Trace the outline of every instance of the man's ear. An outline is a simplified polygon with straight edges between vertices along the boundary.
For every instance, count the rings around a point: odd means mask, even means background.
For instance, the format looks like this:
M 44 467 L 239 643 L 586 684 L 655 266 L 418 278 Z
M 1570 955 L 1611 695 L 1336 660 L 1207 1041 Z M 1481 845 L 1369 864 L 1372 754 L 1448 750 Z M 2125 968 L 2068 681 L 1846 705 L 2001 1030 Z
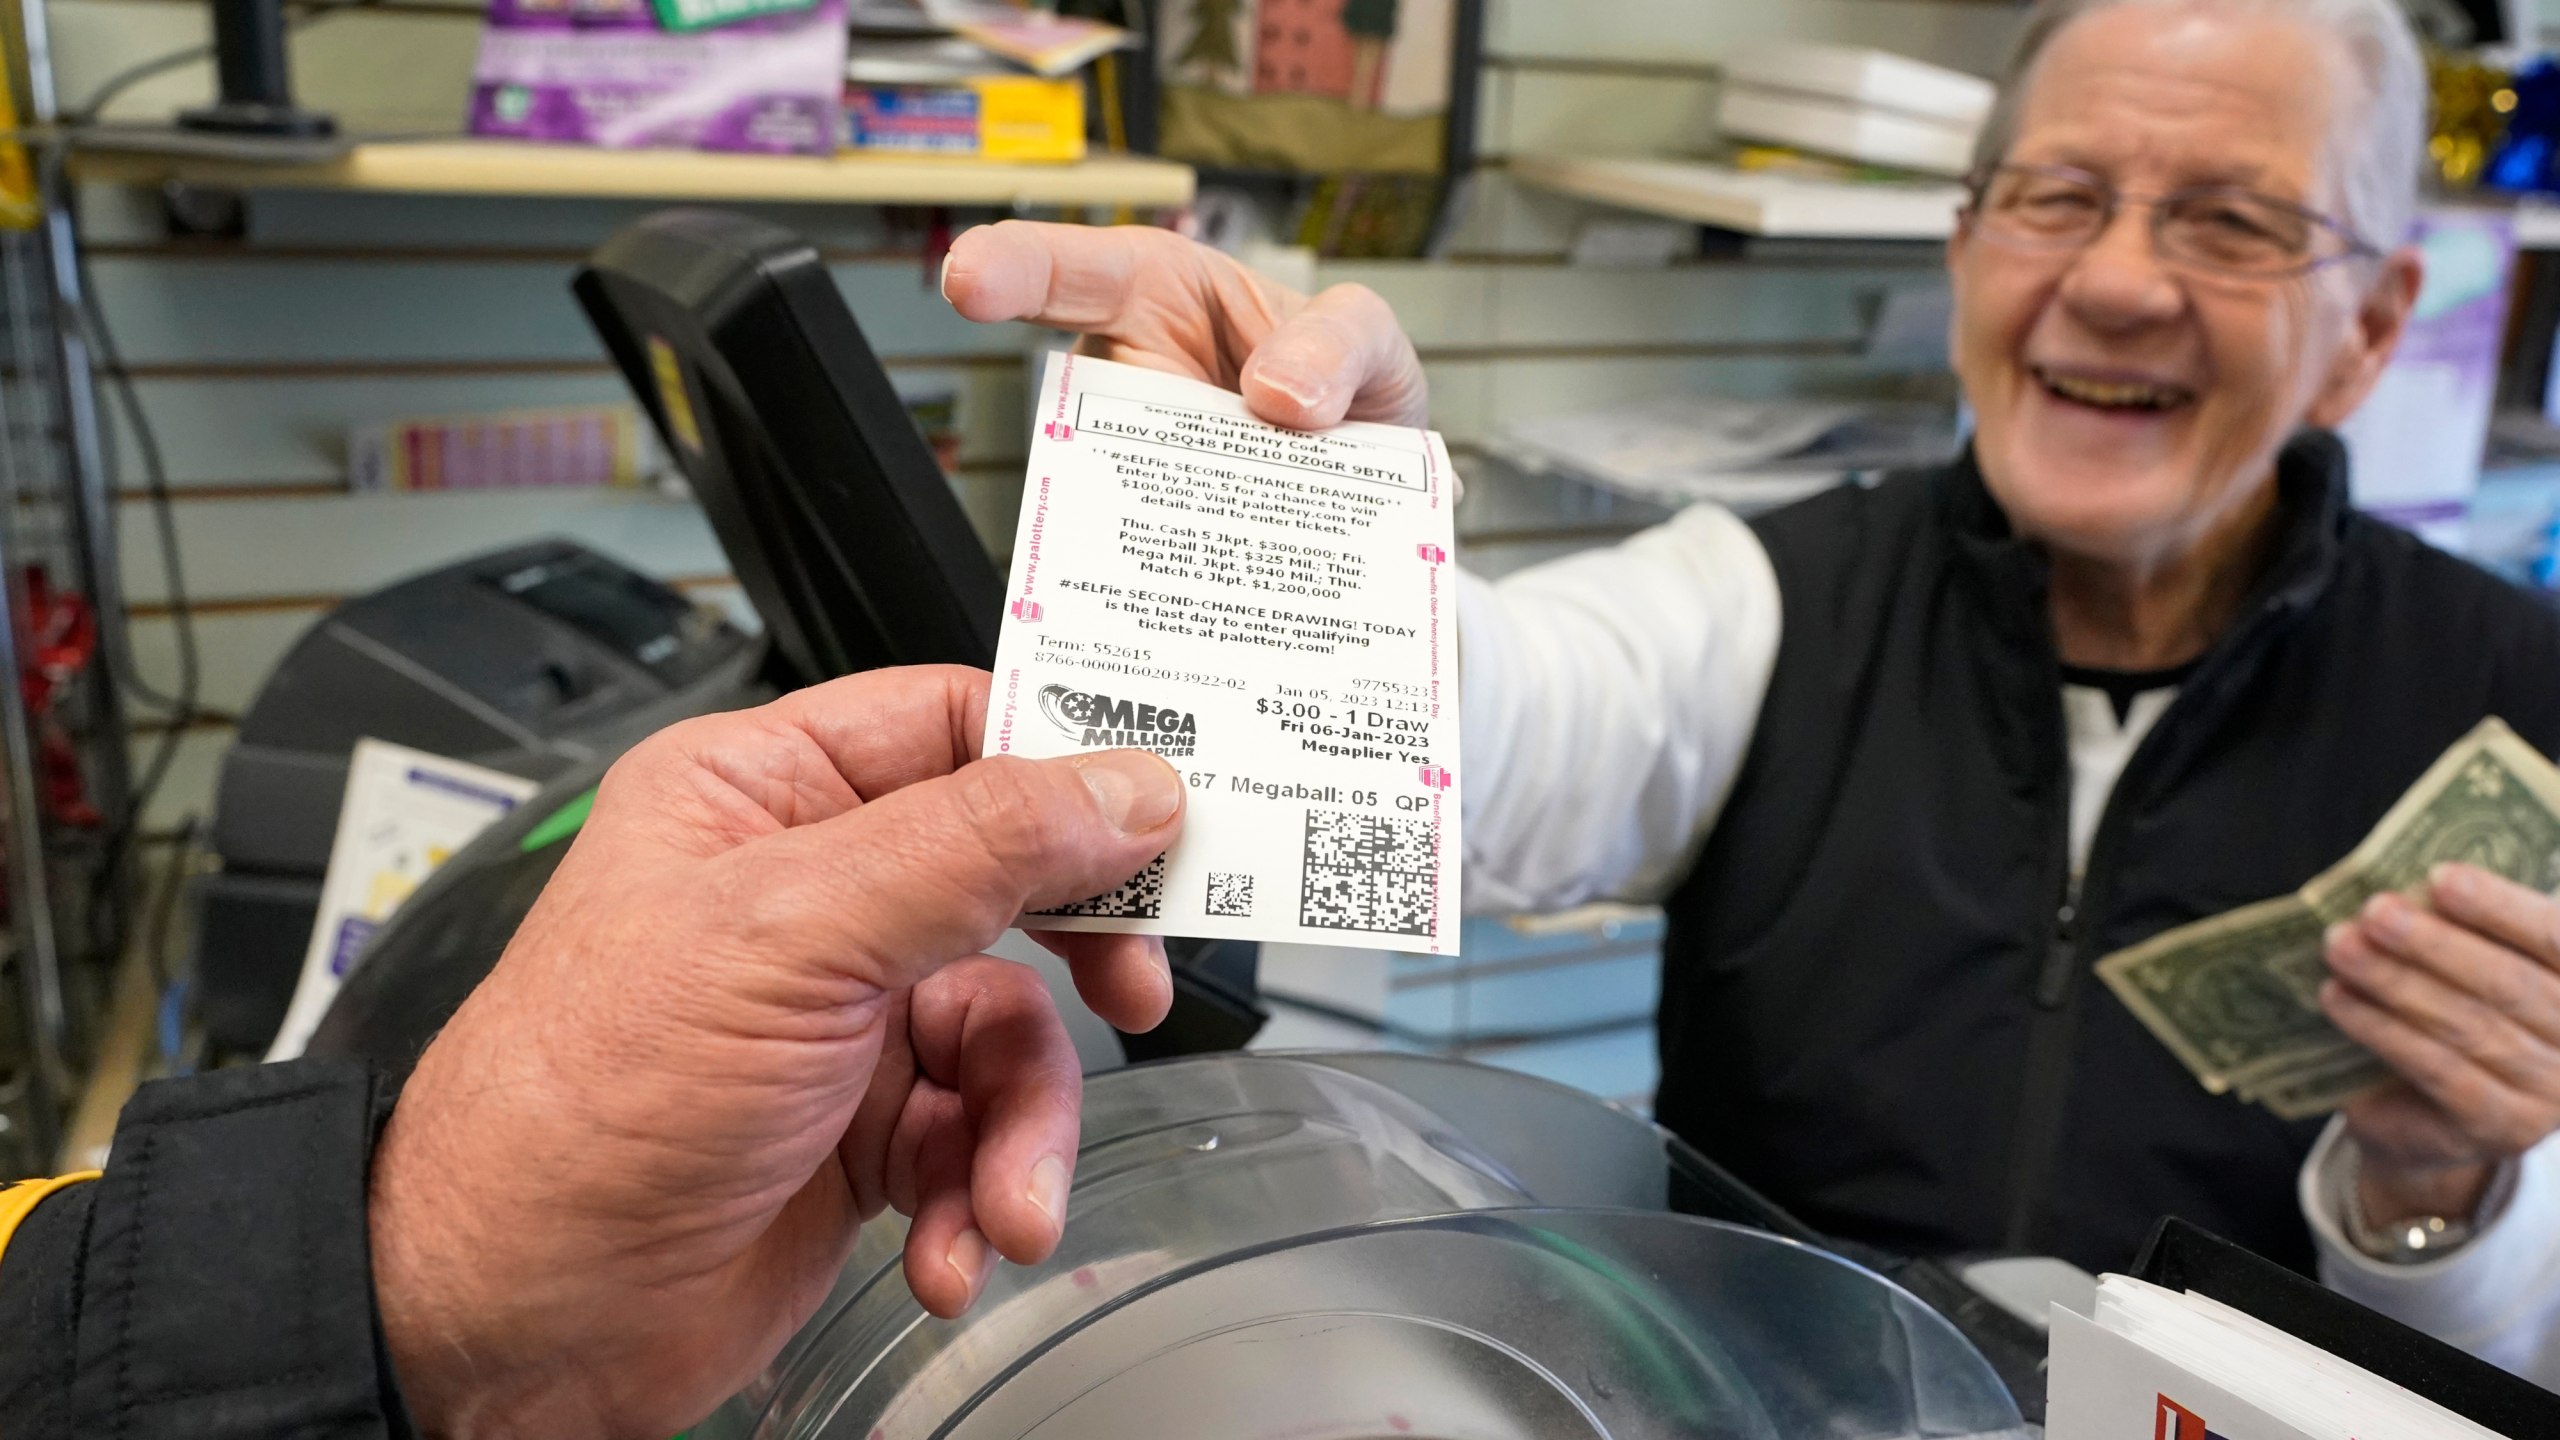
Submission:
M 1951 288 L 1958 302 L 1950 307 L 1947 335 L 1948 352 L 1951 361 L 1957 350 L 1962 310 L 1963 276 L 1963 261 L 1973 241 L 1971 206 L 1958 210 L 1956 225 L 1945 246 L 1944 261 Z
M 2378 273 L 2359 302 L 2345 338 L 2305 417 L 2310 424 L 2328 429 L 2343 421 L 2362 403 L 2388 363 L 2404 332 L 2423 283 L 2423 258 L 2418 246 L 2404 246 L 2382 259 Z

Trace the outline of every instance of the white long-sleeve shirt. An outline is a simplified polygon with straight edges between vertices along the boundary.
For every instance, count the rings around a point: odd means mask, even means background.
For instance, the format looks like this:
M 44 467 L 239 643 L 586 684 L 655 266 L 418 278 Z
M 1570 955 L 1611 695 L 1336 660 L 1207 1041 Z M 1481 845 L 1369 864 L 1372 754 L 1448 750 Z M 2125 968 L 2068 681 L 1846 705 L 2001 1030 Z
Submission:
M 1783 624 L 1776 576 L 1755 534 L 1728 511 L 1702 503 L 1623 543 L 1521 571 L 1496 584 L 1463 574 L 1458 591 L 1463 715 L 1469 774 L 1463 801 L 1466 908 L 1477 913 L 1553 910 L 1596 898 L 1660 900 L 1693 863 L 1735 780 L 1759 718 Z M 2500 1178 L 2470 1243 L 2443 1259 L 2409 1267 L 2375 1263 L 2346 1242 L 2340 1208 L 2352 1191 L 2352 1159 L 2335 1122 L 2305 1162 L 2298 1189 L 2327 1284 L 2356 1300 L 2546 1385 L 2560 1389 L 2560 1136 L 2544 1141 Z M 2145 730 L 2166 710 L 2169 691 L 2146 692 L 2121 722 L 2100 692 L 2066 686 L 2075 872 L 2115 782 Z

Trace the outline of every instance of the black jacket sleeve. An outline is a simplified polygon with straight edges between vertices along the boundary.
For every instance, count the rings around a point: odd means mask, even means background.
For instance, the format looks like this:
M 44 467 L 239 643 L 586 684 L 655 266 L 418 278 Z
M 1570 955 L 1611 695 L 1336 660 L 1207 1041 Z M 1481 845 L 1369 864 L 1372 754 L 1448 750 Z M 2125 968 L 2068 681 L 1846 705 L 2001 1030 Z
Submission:
M 103 1178 L 49 1196 L 22 1224 L 0 1263 L 0 1413 L 9 1440 L 227 1440 L 290 1435 L 318 1440 L 415 1440 L 384 1346 L 372 1290 L 366 1208 L 369 1160 L 381 1113 L 372 1076 L 355 1062 L 309 1060 L 217 1071 L 143 1086 L 123 1112 Z

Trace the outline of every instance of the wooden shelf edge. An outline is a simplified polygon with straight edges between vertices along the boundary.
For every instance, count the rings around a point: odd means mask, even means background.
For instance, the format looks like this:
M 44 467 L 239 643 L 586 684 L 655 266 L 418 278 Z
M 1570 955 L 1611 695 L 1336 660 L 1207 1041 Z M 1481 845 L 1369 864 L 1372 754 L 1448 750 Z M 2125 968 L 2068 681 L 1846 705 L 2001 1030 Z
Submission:
M 179 183 L 246 190 L 279 189 L 549 197 L 885 204 L 1178 206 L 1191 202 L 1197 178 L 1189 166 L 1145 157 L 1098 157 L 1071 164 L 1023 164 L 854 156 L 824 158 L 744 155 L 669 150 L 621 150 L 492 141 L 453 140 L 363 143 L 339 159 L 322 163 L 274 165 L 126 151 L 90 150 L 74 154 L 72 171 L 79 180 L 142 184 Z

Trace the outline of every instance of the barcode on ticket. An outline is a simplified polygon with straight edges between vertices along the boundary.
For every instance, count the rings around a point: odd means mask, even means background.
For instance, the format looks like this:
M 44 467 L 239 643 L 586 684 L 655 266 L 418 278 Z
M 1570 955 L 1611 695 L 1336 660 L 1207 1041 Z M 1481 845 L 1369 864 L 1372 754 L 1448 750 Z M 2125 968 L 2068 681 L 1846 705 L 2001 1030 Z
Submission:
M 1084 916 L 1127 919 L 1161 919 L 1166 877 L 1166 855 L 1159 855 L 1119 887 L 1088 899 L 1034 913 L 1064 916 Z
M 1206 915 L 1225 918 L 1249 918 L 1253 915 L 1254 877 L 1251 873 L 1212 872 L 1208 878 L 1204 909 Z
M 1307 812 L 1302 861 L 1302 926 L 1429 937 L 1436 934 L 1437 900 L 1436 827 L 1431 821 L 1310 808 Z

